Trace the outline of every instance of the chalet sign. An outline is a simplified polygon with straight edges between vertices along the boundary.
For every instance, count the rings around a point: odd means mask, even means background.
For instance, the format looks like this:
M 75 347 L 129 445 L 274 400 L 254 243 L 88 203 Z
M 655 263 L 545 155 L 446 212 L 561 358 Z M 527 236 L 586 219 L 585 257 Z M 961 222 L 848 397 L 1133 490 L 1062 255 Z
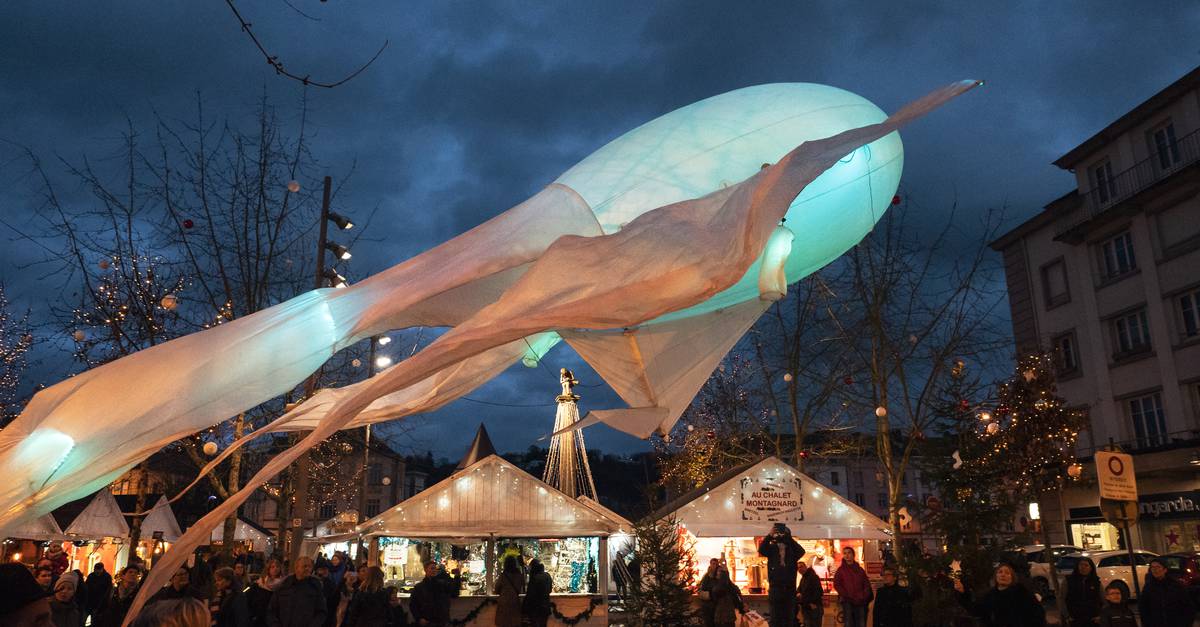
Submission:
M 804 520 L 802 483 L 799 477 L 773 477 L 764 475 L 743 477 L 740 482 L 741 518 L 747 521 L 782 522 L 799 522 Z

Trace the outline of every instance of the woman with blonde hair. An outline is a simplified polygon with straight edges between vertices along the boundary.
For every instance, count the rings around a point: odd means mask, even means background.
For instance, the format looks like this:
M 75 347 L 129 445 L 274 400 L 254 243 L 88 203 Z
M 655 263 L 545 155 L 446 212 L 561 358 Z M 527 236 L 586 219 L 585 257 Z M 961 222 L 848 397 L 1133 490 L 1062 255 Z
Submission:
M 206 605 L 200 600 L 190 597 L 160 600 L 145 607 L 134 622 L 132 627 L 211 627 L 211 615 Z
M 371 566 L 361 571 L 361 578 L 357 590 L 349 604 L 342 627 L 387 627 L 391 610 L 389 592 L 383 588 L 384 578 L 383 571 L 378 567 Z

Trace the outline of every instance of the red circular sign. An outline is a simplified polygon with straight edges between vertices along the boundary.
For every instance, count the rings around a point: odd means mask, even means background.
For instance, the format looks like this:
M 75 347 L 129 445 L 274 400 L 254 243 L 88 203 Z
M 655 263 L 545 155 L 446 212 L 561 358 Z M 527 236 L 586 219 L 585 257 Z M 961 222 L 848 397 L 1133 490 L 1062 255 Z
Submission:
M 1108 459 L 1107 463 L 1109 471 L 1114 475 L 1119 476 L 1125 471 L 1123 461 L 1118 457 L 1113 456 Z

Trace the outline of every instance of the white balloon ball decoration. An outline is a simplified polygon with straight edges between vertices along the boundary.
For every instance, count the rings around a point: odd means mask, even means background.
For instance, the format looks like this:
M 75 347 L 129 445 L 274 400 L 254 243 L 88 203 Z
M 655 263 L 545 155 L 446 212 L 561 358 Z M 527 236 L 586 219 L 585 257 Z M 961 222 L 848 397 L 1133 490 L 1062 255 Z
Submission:
M 791 382 L 794 378 L 792 374 L 790 373 L 785 373 L 783 376 L 784 381 L 787 382 Z
M 167 294 L 161 299 L 160 303 L 163 308 L 169 310 L 173 310 L 177 307 L 178 303 L 178 297 L 173 294 Z
M 687 425 L 687 429 L 689 432 L 694 431 L 695 427 L 693 426 L 695 425 L 689 424 Z
M 218 451 L 218 445 L 212 441 L 208 441 L 203 445 L 202 449 L 205 455 L 210 456 L 214 456 Z
M 1000 427 L 998 423 L 992 422 L 987 425 L 986 430 L 989 435 L 994 435 L 999 431 Z
M 73 332 L 73 337 L 76 342 L 82 342 L 87 338 L 86 333 L 82 330 L 77 330 Z
M 352 360 L 351 365 L 356 368 L 361 367 L 362 363 L 360 359 L 356 358 Z
M 876 408 L 875 413 L 876 416 L 882 418 L 887 415 L 887 410 L 884 406 L 880 406 Z
M 300 189 L 300 185 L 297 181 L 293 180 L 288 182 L 287 187 L 288 191 L 294 193 L 298 192 Z
M 382 478 L 382 483 L 385 487 L 386 486 L 390 485 L 392 482 L 391 478 L 386 476 Z

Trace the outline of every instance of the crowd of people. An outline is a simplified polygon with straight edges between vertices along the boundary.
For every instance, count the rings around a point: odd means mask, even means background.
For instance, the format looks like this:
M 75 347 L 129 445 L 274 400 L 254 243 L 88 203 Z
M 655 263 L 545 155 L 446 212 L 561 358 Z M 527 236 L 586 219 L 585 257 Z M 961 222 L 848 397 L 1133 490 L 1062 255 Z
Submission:
M 402 604 L 396 587 L 386 586 L 381 568 L 354 563 L 341 552 L 327 558 L 299 557 L 286 572 L 283 564 L 274 558 L 261 564 L 238 552 L 231 558 L 203 553 L 190 565 L 175 570 L 166 586 L 154 593 L 138 615 L 134 627 L 445 627 L 450 624 L 451 597 L 458 596 L 462 581 L 435 562 L 425 564 L 425 577 L 412 588 L 407 610 Z M 89 576 L 68 569 L 68 560 L 60 560 L 54 546 L 32 568 L 15 562 L 0 566 L 0 627 L 121 627 L 140 588 L 145 571 L 139 562 L 121 569 L 115 580 L 99 562 Z M 545 626 L 553 610 L 550 601 L 552 579 L 538 560 L 524 562 L 512 554 L 506 557 L 496 583 L 495 624 L 500 627 Z
M 873 627 L 915 627 L 914 604 L 925 591 L 946 598 L 945 605 L 961 607 L 976 623 L 988 627 L 1043 627 L 1047 616 L 1041 599 L 1025 582 L 1029 576 L 1019 566 L 1003 562 L 995 567 L 988 590 L 978 593 L 965 584 L 959 572 L 918 573 L 912 587 L 901 585 L 897 568 L 888 564 L 881 572 L 882 586 L 873 587 L 853 548 L 843 546 L 841 563 L 833 575 L 833 587 L 837 594 L 837 623 L 850 627 L 866 627 L 869 615 Z M 1125 582 L 1114 581 L 1102 588 L 1094 563 L 1087 558 L 1080 560 L 1059 591 L 1063 596 L 1061 624 L 1067 627 L 1192 627 L 1197 611 L 1186 587 L 1168 574 L 1168 564 L 1161 558 L 1151 562 L 1134 612 Z M 785 525 L 776 523 L 758 546 L 758 553 L 766 559 L 770 627 L 819 627 L 825 618 L 825 597 L 821 577 L 801 559 L 805 553 Z M 701 619 L 705 627 L 734 627 L 747 609 L 724 561 L 713 558 L 697 587 Z

